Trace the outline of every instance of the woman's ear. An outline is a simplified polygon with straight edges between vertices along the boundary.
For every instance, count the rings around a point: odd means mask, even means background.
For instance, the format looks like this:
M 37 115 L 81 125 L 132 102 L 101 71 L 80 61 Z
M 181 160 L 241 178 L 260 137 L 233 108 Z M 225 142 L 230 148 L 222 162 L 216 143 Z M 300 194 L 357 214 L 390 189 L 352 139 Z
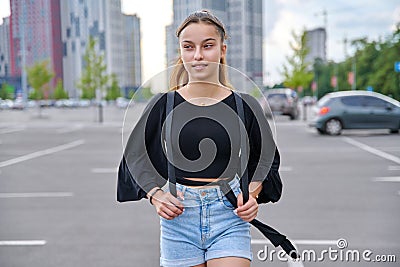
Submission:
M 222 59 L 226 56 L 227 46 L 225 43 L 221 46 L 221 59 Z

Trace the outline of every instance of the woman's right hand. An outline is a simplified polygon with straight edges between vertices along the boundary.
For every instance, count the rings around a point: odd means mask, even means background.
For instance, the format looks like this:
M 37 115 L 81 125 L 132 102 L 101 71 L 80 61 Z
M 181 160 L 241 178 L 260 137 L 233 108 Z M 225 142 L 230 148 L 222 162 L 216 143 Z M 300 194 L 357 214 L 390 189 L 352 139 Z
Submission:
M 182 214 L 184 210 L 184 208 L 181 202 L 169 192 L 164 192 L 160 189 L 159 191 L 155 193 L 152 199 L 152 202 L 155 207 L 158 214 L 160 216 L 168 220 L 171 220 L 178 216 Z M 178 192 L 178 197 L 181 193 L 182 192 Z

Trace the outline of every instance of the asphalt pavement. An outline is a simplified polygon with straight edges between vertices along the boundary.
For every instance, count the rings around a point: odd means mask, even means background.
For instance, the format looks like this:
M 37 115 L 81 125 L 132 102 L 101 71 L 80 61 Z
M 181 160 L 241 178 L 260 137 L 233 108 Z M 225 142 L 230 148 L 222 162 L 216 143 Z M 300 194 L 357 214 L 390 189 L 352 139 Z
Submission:
M 20 111 L 0 110 L 0 267 L 20 266 L 61 267 L 91 266 L 102 267 L 159 266 L 159 220 L 152 206 L 145 200 L 138 202 L 121 204 L 116 202 L 116 170 L 122 155 L 123 138 L 121 133 L 129 133 L 129 126 L 123 127 L 124 110 L 111 106 L 104 109 L 104 123 L 97 123 L 98 113 L 97 108 L 65 109 L 46 108 L 40 118 L 35 109 Z M 400 234 L 398 229 L 400 221 L 400 134 L 391 135 L 385 130 L 363 131 L 344 131 L 341 136 L 323 136 L 307 126 L 307 122 L 302 120 L 292 121 L 285 117 L 277 117 L 275 122 L 277 143 L 281 153 L 281 172 L 284 188 L 282 199 L 277 203 L 260 206 L 259 219 L 275 227 L 287 235 L 297 246 L 304 259 L 302 265 L 307 266 L 398 266 L 400 259 Z M 252 229 L 253 266 L 289 266 L 278 258 L 278 251 L 259 234 L 256 229 Z M 140 112 L 140 108 L 127 116 L 132 121 Z M 378 258 L 393 261 L 395 256 L 397 262 L 377 262 Z

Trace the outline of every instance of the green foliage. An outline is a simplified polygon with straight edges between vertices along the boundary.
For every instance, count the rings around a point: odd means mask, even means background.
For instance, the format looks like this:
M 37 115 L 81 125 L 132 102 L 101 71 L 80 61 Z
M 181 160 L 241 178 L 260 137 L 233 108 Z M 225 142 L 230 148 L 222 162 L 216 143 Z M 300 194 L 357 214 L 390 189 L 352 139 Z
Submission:
M 92 37 L 90 37 L 89 42 L 86 48 L 84 59 L 86 65 L 81 77 L 77 84 L 77 87 L 82 90 L 82 98 L 87 99 L 92 99 L 96 97 L 96 89 L 101 90 L 99 91 L 103 93 L 109 80 L 109 76 L 105 73 L 107 68 L 104 62 L 104 55 L 97 53 L 96 49 L 96 45 L 97 41 Z
M 141 87 L 132 95 L 134 96 L 132 96 L 135 101 L 140 101 L 147 100 L 154 96 L 154 94 L 152 92 L 150 87 Z
M 111 86 L 108 88 L 106 98 L 107 101 L 111 100 L 115 100 L 117 98 L 121 96 L 120 89 L 118 82 L 117 77 L 115 73 L 114 72 L 111 76 Z
M 262 94 L 258 87 L 255 87 L 251 90 L 250 95 L 252 96 L 256 98 L 256 99 L 261 98 Z
M 44 98 L 43 97 L 43 96 L 49 94 L 47 93 L 49 92 L 45 91 L 44 85 L 46 84 L 53 78 L 54 74 L 52 71 L 48 70 L 48 66 L 49 60 L 39 62 L 35 63 L 32 67 L 28 68 L 27 69 L 28 78 L 28 82 L 34 90 L 34 93 L 30 95 L 31 99 L 39 100 Z
M 57 82 L 57 84 L 54 93 L 54 99 L 58 100 L 61 99 L 67 99 L 68 97 L 68 93 L 64 90 L 63 86 L 62 81 L 60 78 Z
M 377 41 L 370 41 L 366 38 L 361 38 L 350 41 L 354 51 L 354 55 L 341 62 L 323 62 L 322 60 L 316 59 L 312 67 L 313 72 L 307 72 L 308 67 L 304 62 L 305 55 L 308 53 L 305 43 L 304 34 L 300 35 L 292 34 L 295 42 L 291 44 L 293 52 L 292 57 L 287 57 L 288 64 L 285 65 L 282 73 L 284 77 L 284 85 L 295 89 L 299 86 L 303 86 L 304 90 L 304 95 L 309 95 L 311 91 L 311 81 L 316 80 L 318 87 L 318 96 L 319 98 L 329 92 L 337 90 L 352 90 L 351 86 L 348 82 L 348 74 L 355 69 L 356 83 L 355 89 L 360 90 L 366 90 L 368 86 L 372 86 L 375 91 L 392 97 L 396 99 L 400 100 L 400 73 L 394 72 L 394 63 L 400 60 L 400 22 L 393 33 L 393 34 Z M 331 85 L 331 77 L 337 76 L 337 89 Z
M 305 61 L 305 58 L 309 52 L 309 49 L 306 44 L 307 37 L 305 30 L 298 36 L 293 30 L 292 35 L 294 42 L 290 42 L 290 46 L 293 52 L 293 53 L 290 57 L 288 56 L 286 57 L 287 65 L 284 65 L 282 73 L 284 77 L 284 81 L 283 83 L 285 87 L 296 89 L 300 86 L 304 88 L 308 87 L 313 79 L 314 75 L 310 70 L 310 64 Z
M 356 70 L 356 90 L 366 90 L 368 86 L 372 86 L 374 91 L 390 96 L 396 99 L 400 100 L 400 73 L 394 72 L 394 63 L 400 60 L 400 24 L 398 24 L 393 34 L 377 41 L 369 41 L 365 38 L 356 39 L 350 42 L 354 50 L 354 55 L 339 63 L 329 62 L 324 62 L 317 59 L 313 65 L 313 70 L 315 74 L 315 79 L 318 84 L 318 98 L 327 93 L 335 90 L 336 88 L 332 87 L 331 82 L 331 77 L 336 76 L 338 85 L 336 90 L 352 90 L 351 86 L 348 82 L 348 73 L 352 71 Z M 287 78 L 285 75 L 285 81 L 289 81 L 296 80 L 296 73 L 291 73 Z M 310 90 L 309 86 L 305 86 L 305 95 Z
M 29 93 L 28 98 L 31 100 L 39 100 L 44 98 L 44 95 L 42 91 L 40 90 L 32 89 Z
M 8 85 L 9 84 L 3 83 L 1 88 L 0 91 L 0 99 L 11 99 L 12 97 L 10 91 L 13 89 L 13 88 Z M 11 87 L 11 90 L 10 89 Z

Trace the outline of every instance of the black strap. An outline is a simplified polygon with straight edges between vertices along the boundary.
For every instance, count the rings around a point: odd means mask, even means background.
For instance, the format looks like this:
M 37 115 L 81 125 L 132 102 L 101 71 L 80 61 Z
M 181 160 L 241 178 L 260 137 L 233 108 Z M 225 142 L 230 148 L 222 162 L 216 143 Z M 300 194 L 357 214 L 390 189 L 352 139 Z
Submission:
M 166 124 L 165 129 L 165 149 L 167 153 L 168 171 L 168 176 L 170 193 L 174 196 L 176 197 L 177 196 L 176 185 L 176 181 L 175 168 L 172 164 L 173 160 L 172 145 L 171 131 L 173 114 L 174 102 L 175 91 L 169 91 L 167 94 L 166 111 L 165 120 Z M 167 120 L 169 113 L 171 113 L 169 120 L 168 118 Z M 169 149 L 168 148 L 167 144 L 170 144 Z
M 247 148 L 247 144 L 246 139 L 247 133 L 245 128 L 241 126 L 240 122 L 239 120 L 240 138 L 240 171 L 241 177 L 240 182 L 243 199 L 243 203 L 247 202 L 249 198 L 249 191 L 248 186 L 249 182 L 248 179 L 247 156 L 248 155 Z M 236 107 L 238 116 L 242 123 L 242 125 L 245 125 L 245 121 L 243 101 L 240 95 L 240 93 L 232 91 L 234 94 Z

